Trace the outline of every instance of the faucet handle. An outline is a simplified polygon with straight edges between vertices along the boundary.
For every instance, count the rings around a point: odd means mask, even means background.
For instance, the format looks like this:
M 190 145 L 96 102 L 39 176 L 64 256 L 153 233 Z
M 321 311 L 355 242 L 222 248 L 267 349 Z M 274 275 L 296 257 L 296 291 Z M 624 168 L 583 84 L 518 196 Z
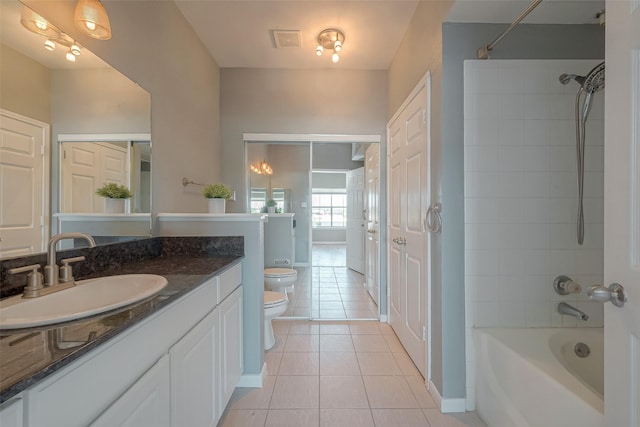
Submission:
M 10 269 L 8 271 L 9 274 L 16 274 L 24 272 L 30 272 L 27 276 L 27 284 L 24 289 L 23 298 L 31 298 L 39 296 L 39 290 L 43 288 L 43 275 L 39 272 L 40 264 L 34 264 L 21 267 Z
M 556 292 L 561 295 L 578 294 L 582 292 L 582 287 L 577 283 L 567 276 L 563 275 L 559 275 L 554 281 L 553 286 Z
M 72 272 L 72 268 L 70 264 L 73 263 L 82 261 L 86 260 L 84 256 L 75 257 L 61 260 L 62 265 L 59 272 L 59 281 L 62 283 L 73 282 L 74 280 Z

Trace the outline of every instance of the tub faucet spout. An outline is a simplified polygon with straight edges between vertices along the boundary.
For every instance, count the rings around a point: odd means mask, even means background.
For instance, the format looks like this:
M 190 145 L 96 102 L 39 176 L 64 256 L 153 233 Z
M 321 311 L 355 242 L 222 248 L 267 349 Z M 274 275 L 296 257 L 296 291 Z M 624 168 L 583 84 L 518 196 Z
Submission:
M 584 321 L 587 321 L 589 318 L 589 316 L 580 310 L 564 302 L 559 303 L 557 308 L 559 313 L 562 314 L 572 316 Z

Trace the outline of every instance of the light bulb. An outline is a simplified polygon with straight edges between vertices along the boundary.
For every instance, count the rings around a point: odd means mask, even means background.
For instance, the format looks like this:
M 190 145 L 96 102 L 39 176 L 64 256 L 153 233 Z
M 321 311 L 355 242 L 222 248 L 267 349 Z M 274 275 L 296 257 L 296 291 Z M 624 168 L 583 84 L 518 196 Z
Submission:
M 316 54 L 317 56 L 321 56 L 323 54 L 323 50 L 324 50 L 323 46 L 319 45 L 318 45 L 316 49 Z
M 78 56 L 79 56 L 81 52 L 80 51 L 80 47 L 74 43 L 74 44 L 71 45 L 70 50 L 73 55 Z
M 45 41 L 44 46 L 48 51 L 52 51 L 55 50 L 56 47 L 54 42 L 51 40 L 49 39 Z
M 90 21 L 85 21 L 85 25 L 90 31 L 94 31 L 96 28 L 96 24 L 94 22 Z
M 332 56 L 332 62 L 334 63 L 338 63 L 340 59 L 338 53 L 336 53 L 334 52 Z
M 336 52 L 340 52 L 342 49 L 342 42 L 341 44 L 340 40 L 336 40 L 334 44 L 334 51 Z
M 35 23 L 36 27 L 41 30 L 44 31 L 46 31 L 48 27 L 47 22 L 38 20 L 36 20 Z
M 69 50 L 66 54 L 66 60 L 70 62 L 75 62 L 76 60 L 76 56 Z

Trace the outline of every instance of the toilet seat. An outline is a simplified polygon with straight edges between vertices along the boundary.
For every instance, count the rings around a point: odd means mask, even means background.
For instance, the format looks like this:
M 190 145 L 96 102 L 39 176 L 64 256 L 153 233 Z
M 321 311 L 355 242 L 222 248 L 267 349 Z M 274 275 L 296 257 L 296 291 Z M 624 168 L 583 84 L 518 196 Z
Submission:
M 280 292 L 268 291 L 264 291 L 264 307 L 267 308 L 276 306 L 280 305 L 284 303 L 288 303 L 288 299 L 286 294 Z
M 295 269 L 283 268 L 268 268 L 264 270 L 264 278 L 273 278 L 297 276 L 297 272 Z

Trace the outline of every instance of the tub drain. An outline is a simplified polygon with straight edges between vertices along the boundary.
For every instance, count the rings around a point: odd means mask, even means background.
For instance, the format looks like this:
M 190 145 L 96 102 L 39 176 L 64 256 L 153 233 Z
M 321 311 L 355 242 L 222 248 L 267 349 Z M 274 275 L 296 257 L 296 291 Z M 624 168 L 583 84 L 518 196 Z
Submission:
M 591 351 L 588 345 L 584 343 L 580 342 L 575 345 L 574 350 L 576 355 L 581 358 L 584 358 L 589 356 Z

